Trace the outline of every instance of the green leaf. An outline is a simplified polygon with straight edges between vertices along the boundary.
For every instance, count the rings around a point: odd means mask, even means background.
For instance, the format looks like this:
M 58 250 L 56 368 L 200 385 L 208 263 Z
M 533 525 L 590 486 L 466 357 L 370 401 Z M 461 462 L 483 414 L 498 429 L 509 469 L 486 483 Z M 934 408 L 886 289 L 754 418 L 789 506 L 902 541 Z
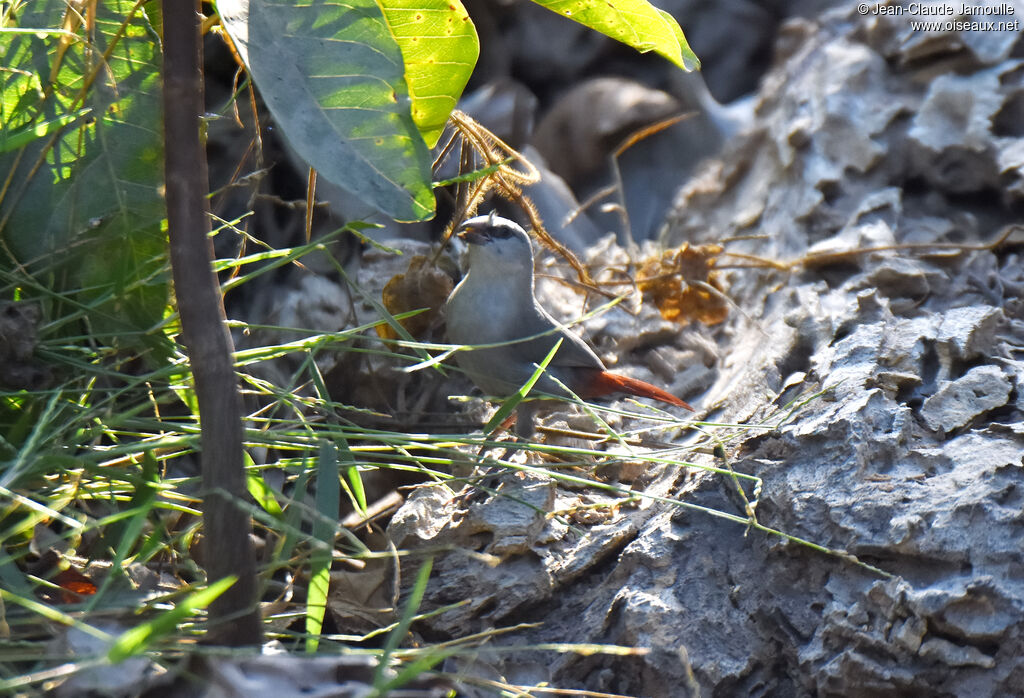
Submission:
M 18 129 L 0 131 L 0 154 L 12 151 L 27 145 L 33 141 L 43 138 L 52 134 L 91 112 L 91 108 L 84 108 L 52 119 L 30 124 Z
M 534 0 L 537 4 L 630 46 L 642 53 L 654 51 L 685 70 L 689 71 L 700 68 L 700 61 L 690 48 L 676 20 L 669 14 L 656 8 L 645 0 L 616 0 L 612 2 L 605 0 Z
M 411 102 L 404 76 L 403 57 L 375 0 L 297 0 L 283 3 L 270 0 L 219 0 L 218 7 L 222 21 L 274 117 L 297 152 L 324 177 L 399 221 L 421 221 L 433 217 L 435 204 L 430 184 L 431 162 L 429 151 L 411 116 Z
M 701 65 L 700 60 L 691 49 L 680 26 L 673 16 L 663 10 L 657 9 L 662 18 L 675 35 L 683 62 L 682 66 L 686 71 L 699 70 Z M 669 59 L 673 62 L 679 65 L 675 60 Z
M 439 138 L 450 114 L 470 77 L 479 55 L 479 40 L 474 26 L 460 0 L 378 0 L 392 34 L 401 50 L 405 66 L 405 76 L 412 102 L 412 117 L 428 146 L 433 147 Z
M 57 292 L 77 291 L 76 301 L 87 305 L 92 331 L 121 337 L 151 328 L 161 320 L 168 296 L 165 237 L 159 225 L 164 218 L 159 38 L 139 5 L 131 0 L 99 0 L 95 5 L 95 24 L 90 26 L 72 21 L 75 13 L 64 0 L 37 0 L 24 4 L 17 16 L 19 30 L 41 29 L 41 33 L 0 32 L 0 52 L 5 68 L 0 73 L 0 143 L 0 180 L 12 183 L 0 193 L 0 240 L 9 254 L 0 254 L 0 267 L 17 262 Z
M 230 576 L 216 582 L 201 590 L 191 593 L 170 610 L 163 613 L 149 622 L 144 623 L 121 634 L 112 645 L 107 656 L 110 662 L 119 662 L 142 652 L 157 639 L 174 631 L 180 623 L 193 615 L 199 610 L 205 608 L 236 582 L 236 577 Z

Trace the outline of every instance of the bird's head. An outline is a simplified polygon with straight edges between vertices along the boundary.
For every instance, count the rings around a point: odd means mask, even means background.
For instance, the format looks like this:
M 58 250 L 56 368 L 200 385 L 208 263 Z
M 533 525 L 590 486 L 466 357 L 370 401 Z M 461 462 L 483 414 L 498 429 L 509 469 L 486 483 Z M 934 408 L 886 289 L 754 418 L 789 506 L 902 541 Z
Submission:
M 513 221 L 497 216 L 493 211 L 488 215 L 476 216 L 465 221 L 457 228 L 456 235 L 468 245 L 468 262 L 470 271 L 481 271 L 486 274 L 512 274 L 528 272 L 532 278 L 533 252 L 529 237 L 525 230 Z

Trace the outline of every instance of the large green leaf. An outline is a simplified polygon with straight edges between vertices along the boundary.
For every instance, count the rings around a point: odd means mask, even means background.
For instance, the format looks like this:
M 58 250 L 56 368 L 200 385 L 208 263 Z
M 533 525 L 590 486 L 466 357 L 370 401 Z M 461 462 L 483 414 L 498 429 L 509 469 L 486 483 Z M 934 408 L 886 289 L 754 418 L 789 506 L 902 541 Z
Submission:
M 689 46 L 676 20 L 669 14 L 652 6 L 647 0 L 616 0 L 612 2 L 605 0 L 533 0 L 542 6 L 643 52 L 654 51 L 687 71 L 699 68 L 701 63 Z
M 399 221 L 425 220 L 434 214 L 434 198 L 430 183 L 431 158 L 411 115 L 409 92 L 405 82 L 402 55 L 375 0 L 301 0 L 273 2 L 269 0 L 220 0 L 217 5 L 221 18 L 269 108 L 296 151 L 323 176 Z
M 379 0 L 392 34 L 401 50 L 405 66 L 405 75 L 412 101 L 412 117 L 430 148 L 435 145 L 473 70 L 479 55 L 479 42 L 475 28 L 460 0 Z
M 89 307 L 93 331 L 117 333 L 146 329 L 159 321 L 167 302 L 167 283 L 159 272 L 166 260 L 165 239 L 159 223 L 164 219 L 159 39 L 145 13 L 148 4 L 124 0 L 104 0 L 82 6 L 86 22 L 63 0 L 32 0 L 0 32 L 0 106 L 0 142 L 17 145 L 0 154 L 0 180 L 10 184 L 0 191 L 0 269 L 17 264 L 59 293 L 77 292 L 76 301 Z

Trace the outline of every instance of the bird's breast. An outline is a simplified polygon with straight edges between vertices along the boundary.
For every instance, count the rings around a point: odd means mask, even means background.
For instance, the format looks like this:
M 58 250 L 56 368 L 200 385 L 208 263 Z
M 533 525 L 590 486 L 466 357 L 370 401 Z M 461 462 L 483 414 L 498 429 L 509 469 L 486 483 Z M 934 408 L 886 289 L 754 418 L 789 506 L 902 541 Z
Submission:
M 511 289 L 504 285 L 471 283 L 472 278 L 468 275 L 456 288 L 448 299 L 446 312 L 449 341 L 456 344 L 488 344 L 508 341 L 524 336 L 517 331 L 519 311 Z

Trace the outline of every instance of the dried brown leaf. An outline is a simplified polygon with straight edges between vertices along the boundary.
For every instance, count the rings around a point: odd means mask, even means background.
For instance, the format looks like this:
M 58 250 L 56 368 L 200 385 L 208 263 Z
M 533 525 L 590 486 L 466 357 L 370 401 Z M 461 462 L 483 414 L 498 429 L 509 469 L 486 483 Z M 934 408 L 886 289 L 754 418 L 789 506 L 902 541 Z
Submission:
M 454 286 L 451 276 L 422 255 L 416 255 L 411 259 L 407 271 L 391 278 L 382 291 L 383 304 L 392 315 L 403 313 L 423 308 L 429 308 L 424 312 L 399 321 L 413 338 L 424 339 L 431 330 L 439 325 L 439 314 Z M 379 325 L 377 331 L 385 339 L 398 339 L 395 332 L 389 325 Z
M 682 324 L 697 321 L 711 325 L 724 321 L 728 314 L 728 304 L 719 273 L 715 269 L 716 261 L 723 250 L 721 246 L 712 244 L 693 246 L 685 243 L 677 249 L 665 251 L 660 258 L 649 260 L 643 264 L 637 276 L 637 285 L 648 302 L 653 302 L 665 319 Z

